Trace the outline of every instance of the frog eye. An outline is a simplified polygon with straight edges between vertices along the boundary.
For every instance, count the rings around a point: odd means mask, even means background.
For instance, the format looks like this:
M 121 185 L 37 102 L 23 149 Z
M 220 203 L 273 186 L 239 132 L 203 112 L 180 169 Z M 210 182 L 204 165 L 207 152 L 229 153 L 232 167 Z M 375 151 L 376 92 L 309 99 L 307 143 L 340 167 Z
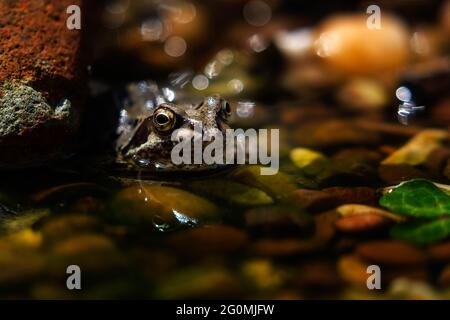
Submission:
M 230 105 L 227 101 L 223 100 L 222 103 L 221 109 L 221 113 L 222 117 L 226 119 L 230 116 L 231 116 L 231 107 Z
M 153 123 L 157 130 L 161 131 L 162 132 L 166 132 L 170 130 L 175 126 L 176 118 L 174 112 L 165 108 L 160 108 L 162 109 L 156 110 L 154 115 L 153 118 Z

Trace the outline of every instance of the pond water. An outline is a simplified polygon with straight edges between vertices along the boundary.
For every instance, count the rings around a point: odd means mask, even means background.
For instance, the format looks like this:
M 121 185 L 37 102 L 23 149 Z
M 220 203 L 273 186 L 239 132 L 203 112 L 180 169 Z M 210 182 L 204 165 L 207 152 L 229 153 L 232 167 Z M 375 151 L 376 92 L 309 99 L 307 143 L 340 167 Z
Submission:
M 95 54 L 88 81 L 90 91 L 76 152 L 66 159 L 33 169 L 1 172 L 0 184 L 0 298 L 61 299 L 129 298 L 160 299 L 218 298 L 249 299 L 395 299 L 450 298 L 450 148 L 449 129 L 450 119 L 449 4 L 425 1 L 382 3 L 382 29 L 370 30 L 364 0 L 332 6 L 288 1 L 203 1 L 135 1 L 103 1 L 95 11 L 83 12 L 94 28 L 84 30 L 86 43 Z M 132 132 L 138 116 L 147 116 L 163 102 L 198 103 L 217 92 L 231 104 L 231 115 L 227 120 L 231 128 L 279 129 L 279 173 L 262 176 L 260 165 L 241 165 L 190 172 L 150 172 L 115 161 L 117 133 Z M 81 273 L 81 290 L 67 290 L 71 267 L 78 266 Z M 119 147 L 131 141 L 120 138 Z

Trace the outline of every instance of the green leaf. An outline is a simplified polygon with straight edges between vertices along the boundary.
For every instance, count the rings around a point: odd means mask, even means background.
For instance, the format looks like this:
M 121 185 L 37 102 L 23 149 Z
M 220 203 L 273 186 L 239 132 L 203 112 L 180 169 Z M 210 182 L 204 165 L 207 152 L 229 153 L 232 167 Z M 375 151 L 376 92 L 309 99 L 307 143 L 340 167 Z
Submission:
M 379 202 L 381 206 L 383 206 L 389 209 L 393 212 L 399 214 L 422 218 L 434 218 L 446 215 L 450 215 L 450 196 L 430 181 L 423 179 L 415 179 L 400 184 L 382 196 Z
M 394 238 L 406 241 L 418 245 L 425 245 L 437 242 L 446 238 L 450 235 L 450 219 L 439 219 L 441 220 L 427 221 L 415 221 L 404 223 L 394 226 L 391 230 L 391 236 Z

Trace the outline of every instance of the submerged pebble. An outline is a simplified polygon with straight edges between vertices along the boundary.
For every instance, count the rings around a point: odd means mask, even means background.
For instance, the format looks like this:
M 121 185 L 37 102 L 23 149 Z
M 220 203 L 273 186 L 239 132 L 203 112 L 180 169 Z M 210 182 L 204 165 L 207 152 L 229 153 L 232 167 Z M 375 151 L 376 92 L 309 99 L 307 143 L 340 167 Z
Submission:
M 161 231 L 167 231 L 180 226 L 195 226 L 210 221 L 216 221 L 220 219 L 219 208 L 212 202 L 187 191 L 171 187 L 158 185 L 142 184 L 133 186 L 123 190 L 119 193 L 114 201 L 114 218 L 121 222 L 131 223 L 137 226 L 142 224 L 147 225 L 153 225 Z

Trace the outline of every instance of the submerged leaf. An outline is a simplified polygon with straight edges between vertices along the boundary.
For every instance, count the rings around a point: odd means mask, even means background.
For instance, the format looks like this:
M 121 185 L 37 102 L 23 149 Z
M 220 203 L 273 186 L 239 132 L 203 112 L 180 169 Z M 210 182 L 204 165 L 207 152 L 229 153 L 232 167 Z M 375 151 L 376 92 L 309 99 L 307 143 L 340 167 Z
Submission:
M 35 223 L 44 217 L 50 215 L 50 210 L 46 209 L 37 209 L 23 212 L 16 214 L 3 217 L 0 221 L 0 233 L 5 233 L 7 234 L 23 230 L 30 227 Z
M 189 186 L 199 194 L 205 194 L 227 202 L 233 205 L 244 206 L 256 206 L 272 204 L 274 201 L 267 193 L 259 189 L 239 183 L 223 179 L 211 179 L 207 180 L 194 181 Z
M 297 189 L 297 186 L 295 182 L 295 177 L 280 171 L 274 175 L 261 175 L 261 166 L 253 165 L 251 166 L 246 166 L 238 168 L 230 174 L 231 179 L 246 185 L 252 186 L 265 192 L 270 196 L 277 199 L 287 196 Z
M 441 147 L 443 142 L 448 139 L 448 133 L 443 130 L 431 130 L 425 130 L 419 133 L 414 137 L 404 146 L 392 154 L 382 162 L 385 165 L 389 165 L 408 164 L 414 166 L 419 165 L 425 162 L 432 151 L 437 148 Z
M 359 204 L 346 204 L 348 205 L 343 205 L 335 209 L 341 215 L 339 216 L 345 217 L 359 215 L 374 214 L 385 217 L 396 222 L 402 221 L 406 218 L 389 212 L 388 211 L 373 207 Z
M 427 221 L 426 222 L 420 221 L 414 221 L 401 224 L 394 226 L 391 230 L 391 236 L 395 238 L 413 243 L 417 245 L 425 245 L 440 241 L 450 236 L 450 219 L 439 219 L 441 220 Z
M 395 213 L 411 216 L 418 217 L 432 218 L 450 214 L 450 195 L 428 180 L 421 179 L 417 179 L 402 183 L 385 194 L 380 200 L 380 205 L 386 207 Z
M 310 176 L 314 176 L 324 170 L 328 163 L 328 160 L 322 153 L 314 151 L 310 149 L 304 148 L 294 148 L 290 153 L 290 157 L 295 166 L 302 170 L 306 174 Z

